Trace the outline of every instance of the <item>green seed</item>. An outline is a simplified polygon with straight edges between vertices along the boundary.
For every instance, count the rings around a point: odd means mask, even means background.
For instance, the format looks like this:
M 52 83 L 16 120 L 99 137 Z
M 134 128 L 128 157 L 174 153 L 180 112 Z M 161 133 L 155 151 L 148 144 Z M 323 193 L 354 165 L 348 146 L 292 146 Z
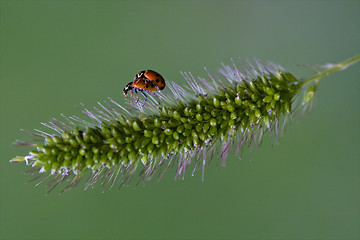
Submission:
M 147 151 L 150 153 L 152 153 L 155 148 L 155 145 L 153 143 L 149 143 L 147 146 Z
M 265 90 L 265 92 L 269 95 L 274 95 L 275 94 L 275 90 L 274 89 L 270 87 L 266 87 Z
M 273 97 L 271 96 L 267 96 L 262 100 L 266 103 L 268 103 L 272 101 L 273 99 Z
M 56 136 L 55 135 L 52 139 L 54 143 L 59 144 L 63 143 L 62 139 L 60 137 Z
M 184 115 L 187 117 L 191 116 L 190 115 L 190 110 L 187 106 L 184 110 Z
M 134 130 L 136 131 L 140 131 L 141 129 L 138 123 L 136 122 L 138 121 L 134 121 L 132 125 Z
M 177 132 L 182 133 L 183 133 L 185 129 L 184 125 L 181 125 L 177 127 Z
M 173 116 L 176 120 L 180 120 L 181 115 L 180 114 L 179 112 L 175 111 L 173 112 Z
M 193 127 L 193 125 L 189 123 L 185 123 L 187 124 L 184 124 L 185 129 L 192 129 Z
M 46 136 L 44 143 L 45 145 L 51 147 L 55 146 L 55 144 L 53 140 L 51 139 L 53 138 L 47 137 Z
M 241 106 L 242 105 L 242 101 L 240 97 L 241 96 L 237 96 L 235 99 L 235 101 L 236 105 Z
M 141 143 L 141 147 L 143 148 L 149 143 L 152 141 L 152 138 L 146 137 L 148 138 L 144 138 Z
M 210 126 L 210 123 L 208 122 L 204 124 L 203 127 L 203 132 L 205 133 L 209 130 Z
M 170 129 L 165 129 L 164 132 L 166 135 L 172 135 L 173 131 Z
M 158 145 L 160 141 L 158 137 L 157 136 L 153 136 L 152 139 L 152 143 L 156 145 L 157 143 Z
M 141 161 L 145 166 L 148 162 L 148 157 L 146 154 L 141 157 Z
M 196 114 L 196 118 L 198 121 L 202 121 L 203 119 L 203 118 L 202 114 L 198 113 Z
M 234 112 L 235 111 L 235 107 L 234 106 L 229 104 L 227 110 L 230 112 Z
M 209 120 L 211 117 L 212 116 L 208 113 L 203 113 L 203 119 L 205 120 Z
M 197 132 L 201 132 L 203 128 L 203 125 L 199 124 L 198 123 L 195 127 L 195 128 Z
M 155 118 L 154 121 L 154 126 L 157 127 L 161 127 L 161 120 L 159 118 Z
M 173 137 L 175 140 L 179 140 L 179 133 L 180 132 L 176 131 L 174 132 L 173 133 Z
M 217 124 L 216 118 L 215 120 L 213 117 L 210 121 L 210 125 L 212 126 L 216 126 Z
M 149 138 L 153 136 L 153 131 L 149 130 L 144 130 L 144 136 L 148 138 Z
M 201 142 L 202 143 L 200 139 L 198 138 L 194 139 L 193 138 L 193 142 L 195 146 L 201 146 Z
M 216 108 L 220 108 L 220 100 L 218 98 L 214 98 L 213 101 L 214 107 Z
M 163 131 L 158 128 L 157 128 L 153 130 L 153 136 L 157 136 Z

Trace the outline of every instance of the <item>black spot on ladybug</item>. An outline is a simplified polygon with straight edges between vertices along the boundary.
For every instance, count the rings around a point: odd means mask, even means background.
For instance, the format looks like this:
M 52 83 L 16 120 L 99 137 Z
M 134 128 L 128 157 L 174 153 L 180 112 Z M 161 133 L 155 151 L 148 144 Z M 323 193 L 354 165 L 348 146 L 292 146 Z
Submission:
M 163 87 L 158 88 L 161 90 L 162 90 L 165 88 Z
M 160 82 L 159 81 L 159 79 L 156 79 L 156 83 Z
M 166 82 L 163 80 L 161 80 L 161 83 L 164 84 Z
M 147 84 L 146 83 L 145 88 L 148 88 L 150 86 Z

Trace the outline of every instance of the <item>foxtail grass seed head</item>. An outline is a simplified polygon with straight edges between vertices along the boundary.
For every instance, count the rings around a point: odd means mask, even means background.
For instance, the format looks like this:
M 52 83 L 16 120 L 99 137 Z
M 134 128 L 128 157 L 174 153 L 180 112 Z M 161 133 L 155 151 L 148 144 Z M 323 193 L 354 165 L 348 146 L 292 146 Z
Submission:
M 295 76 L 274 63 L 260 64 L 256 59 L 253 64 L 247 60 L 240 67 L 223 65 L 218 74 L 211 74 L 205 69 L 207 78 L 196 78 L 190 73 L 182 73 L 188 84 L 184 88 L 173 82 L 167 81 L 167 90 L 149 95 L 147 102 L 143 103 L 121 105 L 112 99 L 93 108 L 83 107 L 82 112 L 88 116 L 87 120 L 74 116 L 62 116 L 64 120 L 53 119 L 47 123 L 42 123 L 49 131 L 36 130 L 30 133 L 41 138 L 41 142 L 33 143 L 17 142 L 18 145 L 30 145 L 34 148 L 25 156 L 17 156 L 10 162 L 24 162 L 33 167 L 30 172 L 39 174 L 36 177 L 38 184 L 49 180 L 49 192 L 61 183 L 66 182 L 62 192 L 77 185 L 84 176 L 90 176 L 85 185 L 85 189 L 98 182 L 102 184 L 104 189 L 129 182 L 137 168 L 142 168 L 137 182 L 146 182 L 156 174 L 159 180 L 170 166 L 175 172 L 175 179 L 184 179 L 186 170 L 191 166 L 192 176 L 199 165 L 204 179 L 204 167 L 211 158 L 218 158 L 224 165 L 229 151 L 234 144 L 239 151 L 243 146 L 259 145 L 264 134 L 271 131 L 278 135 L 279 124 L 293 111 L 295 97 L 304 86 Z M 316 86 L 311 85 L 306 88 L 302 103 L 307 106 L 314 97 Z

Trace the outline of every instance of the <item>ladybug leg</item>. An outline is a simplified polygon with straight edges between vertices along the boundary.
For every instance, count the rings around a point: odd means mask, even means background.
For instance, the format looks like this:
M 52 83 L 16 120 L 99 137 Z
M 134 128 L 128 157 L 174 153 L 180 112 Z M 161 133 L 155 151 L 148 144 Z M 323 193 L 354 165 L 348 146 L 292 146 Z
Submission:
M 133 89 L 132 89 L 128 92 L 130 92 L 131 98 L 131 99 L 134 98 L 133 91 Z
M 131 98 L 130 99 L 131 103 L 130 104 L 132 107 L 132 101 L 134 97 L 133 90 L 132 88 L 130 91 Z
M 142 91 L 141 90 L 141 94 L 145 97 L 144 104 L 145 105 L 147 99 L 147 95 Z
M 136 103 L 140 102 L 139 101 L 139 97 L 137 89 L 135 89 L 136 97 L 137 95 Z M 141 91 L 140 89 L 139 91 Z

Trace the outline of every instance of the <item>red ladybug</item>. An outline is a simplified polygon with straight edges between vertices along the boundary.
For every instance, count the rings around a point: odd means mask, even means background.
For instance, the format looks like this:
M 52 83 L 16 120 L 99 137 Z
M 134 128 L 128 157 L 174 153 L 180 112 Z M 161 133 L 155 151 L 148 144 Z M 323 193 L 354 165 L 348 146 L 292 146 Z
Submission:
M 139 72 L 135 77 L 133 82 L 128 83 L 123 90 L 123 91 L 125 98 L 130 90 L 131 97 L 132 96 L 133 98 L 133 90 L 134 90 L 137 95 L 138 91 L 145 97 L 144 103 L 147 99 L 147 95 L 143 92 L 150 91 L 160 91 L 164 89 L 166 85 L 165 82 L 164 78 L 158 73 L 152 70 L 145 70 L 140 72 Z M 139 99 L 138 95 L 137 96 L 137 102 Z

